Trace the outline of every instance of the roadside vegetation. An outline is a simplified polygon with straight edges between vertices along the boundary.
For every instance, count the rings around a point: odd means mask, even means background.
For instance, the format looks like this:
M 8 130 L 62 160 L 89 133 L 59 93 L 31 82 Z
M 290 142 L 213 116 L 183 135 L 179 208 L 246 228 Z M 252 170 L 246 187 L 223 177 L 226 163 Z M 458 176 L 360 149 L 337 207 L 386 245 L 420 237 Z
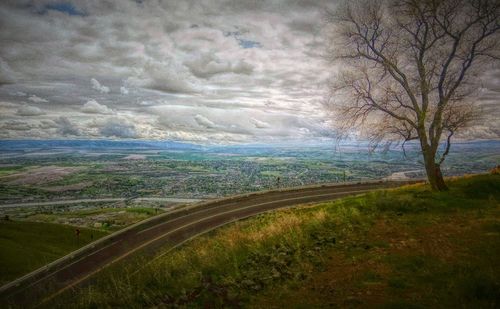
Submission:
M 499 308 L 500 295 L 500 175 L 479 175 L 448 180 L 450 191 L 433 193 L 427 185 L 412 185 L 400 189 L 377 191 L 367 194 L 318 205 L 309 205 L 265 214 L 232 224 L 195 239 L 176 249 L 160 253 L 156 258 L 116 264 L 99 274 L 91 285 L 76 291 L 68 291 L 45 305 L 52 307 L 81 307 L 90 308 L 115 307 L 239 307 L 262 308 L 285 307 L 307 308 L 314 307 L 346 307 L 417 308 L 438 307 Z
M 133 224 L 158 214 L 165 210 L 161 208 L 145 207 L 128 207 L 120 204 L 120 207 L 95 207 L 84 209 L 80 209 L 64 211 L 56 211 L 48 210 L 25 215 L 22 219 L 27 221 L 63 224 L 89 228 L 96 228 L 100 230 L 111 231 L 116 231 Z
M 1 220 L 0 225 L 0 286 L 49 263 L 91 242 L 108 234 L 106 231 L 96 230 L 84 228 L 79 228 L 81 234 L 77 237 L 75 227 L 58 224 L 5 220 Z

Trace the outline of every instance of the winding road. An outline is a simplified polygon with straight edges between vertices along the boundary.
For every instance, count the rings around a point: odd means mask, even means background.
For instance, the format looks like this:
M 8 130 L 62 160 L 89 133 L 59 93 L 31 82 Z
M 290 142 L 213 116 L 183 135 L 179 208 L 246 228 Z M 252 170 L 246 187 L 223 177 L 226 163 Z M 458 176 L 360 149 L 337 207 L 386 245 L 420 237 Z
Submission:
M 65 206 L 73 204 L 97 203 L 108 202 L 120 202 L 131 201 L 135 203 L 146 202 L 156 202 L 179 203 L 193 203 L 203 201 L 200 199 L 174 198 L 150 197 L 136 197 L 132 198 L 107 198 L 85 199 L 65 200 L 61 200 L 38 202 L 10 203 L 6 204 L 0 204 L 0 208 L 17 208 L 28 207 L 59 206 Z
M 308 203 L 313 203 L 332 200 L 342 197 L 359 194 L 376 189 L 395 187 L 411 182 L 391 181 L 393 182 L 373 182 L 315 186 L 263 192 L 246 195 L 241 195 L 180 208 L 160 215 L 138 223 L 125 229 L 105 237 L 0 288 L 0 298 L 5 302 L 26 306 L 31 306 L 47 300 L 67 290 L 90 280 L 93 275 L 105 267 L 132 256 L 145 255 L 154 255 L 160 249 L 172 249 L 192 238 L 226 224 L 238 220 L 276 209 Z

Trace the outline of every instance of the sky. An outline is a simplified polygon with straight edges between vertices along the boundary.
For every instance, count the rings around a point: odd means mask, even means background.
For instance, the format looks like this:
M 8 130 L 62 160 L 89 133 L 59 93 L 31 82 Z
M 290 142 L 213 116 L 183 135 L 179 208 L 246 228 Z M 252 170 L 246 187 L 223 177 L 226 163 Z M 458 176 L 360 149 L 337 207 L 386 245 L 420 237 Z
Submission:
M 324 12 L 334 5 L 334 1 L 261 0 L 149 1 L 105 0 L 69 1 L 47 1 L 1 0 L 0 8 L 0 139 L 32 138 L 37 139 L 152 139 L 224 144 L 241 143 L 326 140 L 335 135 L 331 127 L 331 115 L 323 107 L 332 68 L 324 58 L 326 36 Z M 486 73 L 482 102 L 488 111 L 485 120 L 468 132 L 468 138 L 496 139 L 500 137 L 499 103 L 500 99 L 500 70 Z

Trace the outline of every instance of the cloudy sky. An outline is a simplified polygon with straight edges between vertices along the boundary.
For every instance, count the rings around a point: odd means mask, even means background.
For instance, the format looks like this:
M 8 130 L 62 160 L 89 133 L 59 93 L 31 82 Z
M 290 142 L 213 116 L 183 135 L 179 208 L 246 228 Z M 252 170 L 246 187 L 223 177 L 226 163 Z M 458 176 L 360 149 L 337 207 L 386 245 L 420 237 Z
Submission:
M 267 1 L 251 0 L 159 1 L 96 0 L 78 1 L 45 1 L 1 0 L 0 6 L 0 138 L 135 138 L 180 140 L 205 143 L 278 142 L 289 140 L 318 140 L 332 137 L 332 131 L 329 127 L 329 117 L 322 107 L 330 71 L 321 55 L 324 51 L 325 29 L 322 14 L 333 1 Z M 500 72 L 492 72 L 489 76 L 483 101 L 496 115 L 500 88 Z M 498 115 L 474 128 L 473 138 L 498 138 L 500 134 Z

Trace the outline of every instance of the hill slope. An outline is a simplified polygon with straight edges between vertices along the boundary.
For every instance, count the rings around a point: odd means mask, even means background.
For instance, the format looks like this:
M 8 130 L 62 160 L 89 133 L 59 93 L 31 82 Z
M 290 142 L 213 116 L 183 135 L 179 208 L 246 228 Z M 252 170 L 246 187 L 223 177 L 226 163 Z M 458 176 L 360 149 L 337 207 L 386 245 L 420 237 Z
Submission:
M 4 284 L 47 264 L 101 237 L 105 236 L 107 232 L 98 230 L 83 228 L 79 228 L 81 234 L 76 238 L 75 230 L 77 227 L 59 224 L 37 222 L 15 221 L 7 221 L 1 220 L 0 225 L 0 284 Z
M 125 267 L 112 267 L 99 275 L 91 286 L 59 296 L 49 306 L 102 307 L 112 306 L 125 307 L 163 306 L 214 307 L 321 307 L 335 306 L 396 307 L 494 307 L 500 305 L 500 265 L 497 258 L 500 254 L 500 175 L 483 175 L 458 179 L 450 182 L 451 191 L 442 193 L 431 193 L 426 186 L 417 185 L 395 190 L 386 190 L 323 204 L 273 212 L 235 223 L 193 240 L 168 254 L 160 254 L 154 261 L 137 261 Z

